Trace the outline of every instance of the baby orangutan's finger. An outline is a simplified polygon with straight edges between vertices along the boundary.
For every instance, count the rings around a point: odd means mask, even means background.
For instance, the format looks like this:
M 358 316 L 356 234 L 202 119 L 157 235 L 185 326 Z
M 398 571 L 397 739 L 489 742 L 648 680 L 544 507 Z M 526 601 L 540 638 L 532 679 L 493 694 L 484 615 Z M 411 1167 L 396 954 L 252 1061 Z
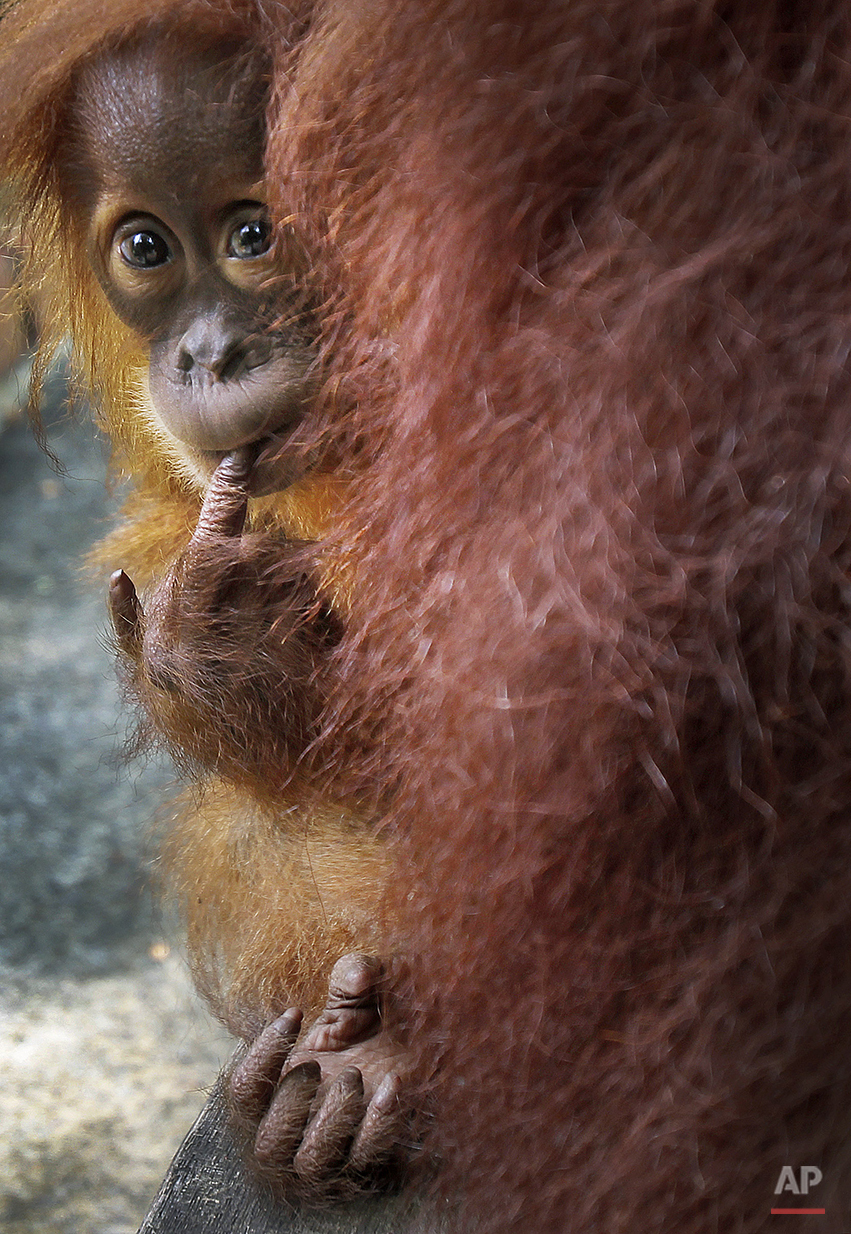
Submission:
M 248 483 L 257 452 L 257 446 L 244 446 L 226 455 L 221 461 L 214 472 L 204 498 L 196 527 L 188 548 L 205 548 L 210 540 L 240 536 L 243 528 L 247 511 L 248 497 Z
M 267 1026 L 254 1041 L 245 1056 L 234 1068 L 229 1079 L 230 1104 L 236 1117 L 243 1121 L 256 1121 L 262 1118 L 268 1108 L 281 1075 L 281 1070 L 297 1038 L 302 1020 L 302 1012 L 292 1007 Z
M 407 1120 L 406 1107 L 400 1099 L 401 1081 L 396 1074 L 390 1073 L 385 1076 L 372 1098 L 350 1149 L 347 1167 L 353 1174 L 368 1174 L 379 1165 L 395 1155 L 400 1156 L 400 1145 L 404 1144 Z
M 270 1171 L 289 1171 L 297 1145 L 301 1140 L 321 1078 L 321 1070 L 318 1062 L 312 1060 L 303 1063 L 292 1069 L 282 1080 L 258 1129 L 255 1140 L 255 1155 L 259 1165 Z
M 320 1188 L 327 1183 L 329 1172 L 338 1172 L 344 1164 L 347 1149 L 364 1114 L 364 1087 L 360 1072 L 356 1067 L 350 1066 L 341 1071 L 329 1086 L 318 1112 L 313 1118 L 295 1155 L 293 1169 L 303 1186 L 309 1189 Z
M 141 645 L 143 612 L 133 582 L 122 569 L 113 573 L 109 580 L 108 597 L 109 609 L 113 627 L 120 650 L 134 659 L 138 657 Z

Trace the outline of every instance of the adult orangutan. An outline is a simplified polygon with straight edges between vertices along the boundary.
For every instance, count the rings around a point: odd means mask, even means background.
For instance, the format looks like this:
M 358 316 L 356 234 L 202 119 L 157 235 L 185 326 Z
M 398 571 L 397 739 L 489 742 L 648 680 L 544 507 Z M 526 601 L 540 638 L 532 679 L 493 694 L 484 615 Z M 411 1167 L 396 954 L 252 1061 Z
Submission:
M 181 823 L 176 859 L 195 911 L 190 924 L 207 990 L 247 1038 L 293 1001 L 316 1005 L 333 960 L 355 948 L 382 957 L 389 985 L 381 1034 L 367 960 L 345 960 L 340 1000 L 366 998 L 341 1056 L 379 1061 L 371 1116 L 349 1070 L 303 1135 L 314 1172 L 300 1167 L 292 1126 L 301 1128 L 321 1081 L 299 1062 L 268 1113 L 260 1089 L 276 1084 L 298 1017 L 279 1018 L 250 1054 L 236 1103 L 261 1118 L 260 1155 L 297 1186 L 334 1173 L 352 1141 L 352 1178 L 384 1150 L 398 1074 L 413 1106 L 429 1110 L 426 1141 L 461 1230 L 755 1232 L 769 1226 L 783 1167 L 820 1170 L 824 1229 L 840 1234 L 850 1198 L 851 735 L 849 736 L 851 17 L 839 3 L 23 3 L 5 16 L 0 108 L 41 262 L 64 269 L 65 299 L 85 370 L 140 496 L 107 550 L 150 595 L 142 615 L 123 574 L 114 582 L 117 629 L 153 726 L 212 779 L 201 813 Z M 147 197 L 115 216 L 97 204 L 164 169 L 150 192 L 212 217 L 215 141 L 184 76 L 251 62 L 246 81 L 269 81 L 262 197 L 240 172 L 217 231 L 209 220 L 184 238 Z M 252 333 L 283 365 L 270 384 L 283 392 L 214 443 L 188 406 L 170 420 L 155 373 L 159 354 L 219 381 L 251 366 Z M 182 301 L 159 348 L 164 290 L 152 314 L 129 304 L 91 234 L 137 291 L 148 270 L 193 296 L 208 275 L 206 304 L 182 329 Z M 258 328 L 210 360 L 248 275 Z

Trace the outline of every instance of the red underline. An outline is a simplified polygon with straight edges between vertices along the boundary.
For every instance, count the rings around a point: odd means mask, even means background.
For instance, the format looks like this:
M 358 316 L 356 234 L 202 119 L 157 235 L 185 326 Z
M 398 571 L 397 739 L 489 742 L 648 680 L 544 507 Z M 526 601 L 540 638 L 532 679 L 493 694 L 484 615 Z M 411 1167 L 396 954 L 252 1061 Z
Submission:
M 771 1208 L 771 1215 L 825 1215 L 826 1210 L 823 1208 L 804 1209 L 784 1208 Z

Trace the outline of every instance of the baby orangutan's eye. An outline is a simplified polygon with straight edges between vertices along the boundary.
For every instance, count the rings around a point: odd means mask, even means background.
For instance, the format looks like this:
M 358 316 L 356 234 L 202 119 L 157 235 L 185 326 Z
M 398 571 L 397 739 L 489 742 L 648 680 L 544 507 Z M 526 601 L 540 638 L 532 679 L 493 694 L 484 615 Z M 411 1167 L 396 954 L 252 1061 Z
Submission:
M 170 247 L 162 236 L 152 230 L 138 230 L 124 236 L 118 244 L 119 253 L 125 262 L 135 269 L 149 269 L 158 267 L 168 262 L 171 258 Z
M 230 234 L 228 244 L 228 255 L 240 259 L 251 259 L 262 255 L 268 251 L 271 243 L 271 227 L 267 218 L 262 216 L 242 222 L 234 228 Z

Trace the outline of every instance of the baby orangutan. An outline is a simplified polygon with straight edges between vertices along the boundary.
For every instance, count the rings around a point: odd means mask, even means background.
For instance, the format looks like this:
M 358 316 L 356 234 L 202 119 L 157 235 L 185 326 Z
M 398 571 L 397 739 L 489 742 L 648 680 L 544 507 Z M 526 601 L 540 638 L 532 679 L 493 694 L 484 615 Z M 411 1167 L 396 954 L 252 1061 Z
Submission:
M 65 199 L 81 224 L 91 267 L 114 313 L 148 355 L 146 429 L 191 483 L 207 490 L 191 537 L 142 605 L 129 575 L 119 569 L 110 583 L 111 612 L 127 685 L 140 702 L 152 735 L 166 742 L 178 761 L 202 777 L 211 772 L 255 794 L 262 784 L 271 803 L 315 791 L 310 752 L 324 698 L 327 656 L 341 623 L 319 591 L 309 543 L 287 540 L 279 529 L 247 530 L 249 498 L 281 492 L 307 471 L 312 461 L 304 421 L 316 383 L 315 326 L 303 288 L 304 259 L 292 237 L 274 240 L 263 192 L 264 112 L 270 71 L 258 54 L 235 55 L 218 44 L 194 50 L 157 35 L 129 42 L 94 59 L 79 73 L 60 173 Z M 313 1201 L 373 1186 L 400 1160 L 396 1149 L 404 1128 L 398 1097 L 402 1059 L 381 1037 L 380 964 L 364 956 L 349 953 L 334 967 L 327 1006 L 297 1045 L 303 1013 L 288 1009 L 263 1031 L 232 1074 L 232 1105 L 240 1124 L 256 1128 L 256 1161 L 286 1192 Z M 262 1008 L 248 1008 L 250 1022 L 265 1018 Z

